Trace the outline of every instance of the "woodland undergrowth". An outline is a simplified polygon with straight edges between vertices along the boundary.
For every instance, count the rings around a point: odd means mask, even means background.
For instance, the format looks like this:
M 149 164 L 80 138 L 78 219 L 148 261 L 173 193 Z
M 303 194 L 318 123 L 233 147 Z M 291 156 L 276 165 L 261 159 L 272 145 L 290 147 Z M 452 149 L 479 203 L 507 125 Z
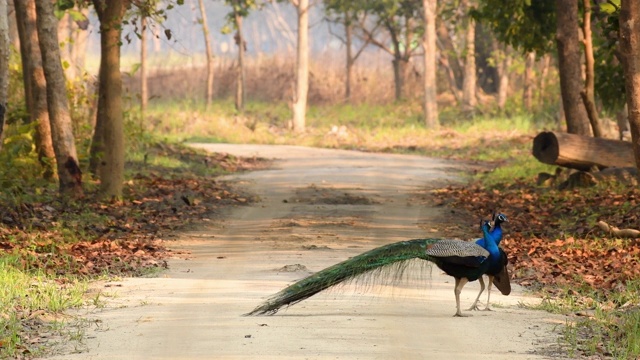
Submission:
M 39 355 L 44 349 L 69 340 L 69 324 L 78 321 L 61 314 L 67 308 L 89 305 L 96 300 L 85 295 L 86 281 L 106 277 L 151 275 L 167 267 L 167 258 L 188 255 L 171 249 L 170 241 L 174 233 L 194 223 L 204 222 L 226 207 L 247 205 L 255 200 L 225 182 L 211 180 L 217 175 L 265 167 L 268 161 L 257 158 L 239 158 L 226 154 L 207 154 L 178 144 L 159 141 L 136 144 L 126 163 L 127 179 L 122 200 L 107 202 L 98 199 L 97 182 L 84 173 L 85 198 L 74 200 L 60 198 L 55 181 L 42 180 L 29 137 L 31 130 L 27 127 L 11 127 L 0 160 L 13 165 L 0 168 L 0 180 L 4 189 L 0 194 L 0 304 L 3 310 L 0 314 L 0 358 L 27 358 Z

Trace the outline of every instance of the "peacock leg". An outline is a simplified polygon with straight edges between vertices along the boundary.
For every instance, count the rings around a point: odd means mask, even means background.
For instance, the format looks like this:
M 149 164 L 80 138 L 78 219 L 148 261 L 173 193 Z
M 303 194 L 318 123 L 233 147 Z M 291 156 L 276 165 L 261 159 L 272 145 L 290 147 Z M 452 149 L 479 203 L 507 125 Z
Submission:
M 488 290 L 488 294 L 486 306 L 484 310 L 485 311 L 491 311 L 493 310 L 489 307 L 490 299 L 490 294 L 494 276 L 489 275 L 489 282 L 487 292 Z
M 454 291 L 455 294 L 457 311 L 456 312 L 455 317 L 460 317 L 469 316 L 467 315 L 463 315 L 461 311 L 460 304 L 460 296 L 462 289 L 467 282 L 468 282 L 468 278 L 459 278 L 461 279 L 456 278 L 456 281 Z
M 479 293 L 477 296 L 477 297 L 472 305 L 468 310 L 471 311 L 480 310 L 478 304 L 480 297 L 483 292 L 485 288 L 485 284 L 482 276 L 477 280 L 479 280 L 481 288 Z

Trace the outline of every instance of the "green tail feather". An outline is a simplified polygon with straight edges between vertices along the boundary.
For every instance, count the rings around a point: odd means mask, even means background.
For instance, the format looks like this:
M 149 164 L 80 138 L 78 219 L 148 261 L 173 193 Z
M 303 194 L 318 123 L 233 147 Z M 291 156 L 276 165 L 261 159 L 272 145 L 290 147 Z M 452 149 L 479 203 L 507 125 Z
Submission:
M 291 305 L 306 299 L 328 288 L 353 279 L 363 274 L 389 266 L 417 258 L 437 263 L 438 258 L 426 254 L 427 246 L 439 242 L 443 239 L 417 239 L 398 242 L 379 247 L 354 257 L 320 271 L 291 285 L 277 293 L 245 316 L 265 314 L 275 314 L 281 307 Z

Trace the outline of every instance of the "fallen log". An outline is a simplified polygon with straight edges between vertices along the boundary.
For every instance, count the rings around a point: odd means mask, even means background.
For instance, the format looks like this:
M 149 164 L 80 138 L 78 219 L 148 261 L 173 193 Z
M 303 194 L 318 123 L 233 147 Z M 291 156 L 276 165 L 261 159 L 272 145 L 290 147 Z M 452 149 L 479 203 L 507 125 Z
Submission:
M 535 158 L 543 163 L 565 167 L 584 171 L 588 171 L 595 166 L 601 169 L 612 167 L 636 167 L 632 145 L 630 142 L 571 134 L 559 132 L 542 132 L 533 139 L 533 148 L 532 152 Z

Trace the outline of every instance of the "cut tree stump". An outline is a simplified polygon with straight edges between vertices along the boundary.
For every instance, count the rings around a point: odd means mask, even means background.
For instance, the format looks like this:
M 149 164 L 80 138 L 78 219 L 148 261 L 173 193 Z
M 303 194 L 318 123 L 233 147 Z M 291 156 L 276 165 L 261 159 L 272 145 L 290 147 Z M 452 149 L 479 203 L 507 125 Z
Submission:
M 535 158 L 543 163 L 565 167 L 585 171 L 589 171 L 594 165 L 600 169 L 611 167 L 636 167 L 632 144 L 629 142 L 600 138 L 596 138 L 572 134 L 557 132 L 542 132 L 533 139 L 533 148 L 532 152 Z

